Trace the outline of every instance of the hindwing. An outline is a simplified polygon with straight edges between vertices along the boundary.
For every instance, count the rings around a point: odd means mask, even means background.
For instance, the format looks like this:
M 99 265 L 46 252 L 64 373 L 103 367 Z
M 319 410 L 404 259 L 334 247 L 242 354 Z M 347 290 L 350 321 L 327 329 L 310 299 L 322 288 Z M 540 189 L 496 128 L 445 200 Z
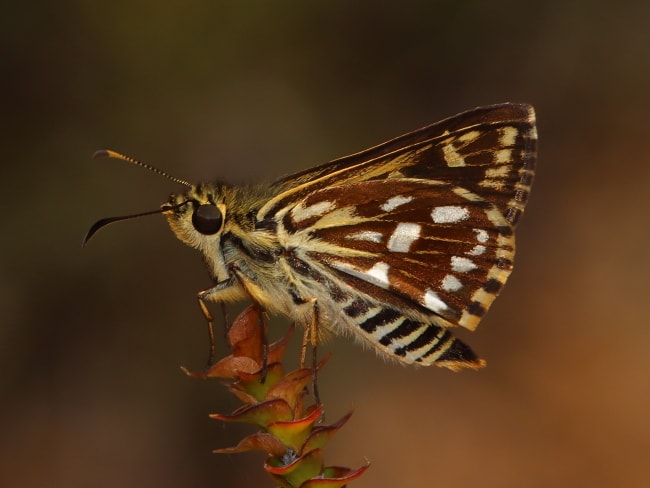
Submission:
M 404 178 L 392 180 L 376 180 L 328 188 L 314 192 L 284 214 L 281 223 L 287 237 L 283 245 L 290 247 L 300 242 L 300 251 L 307 261 L 325 264 L 340 279 L 351 287 L 383 303 L 390 303 L 414 317 L 434 316 L 439 326 L 462 326 L 473 330 L 502 287 L 511 271 L 514 254 L 514 239 L 511 226 L 495 206 L 467 190 L 442 182 Z

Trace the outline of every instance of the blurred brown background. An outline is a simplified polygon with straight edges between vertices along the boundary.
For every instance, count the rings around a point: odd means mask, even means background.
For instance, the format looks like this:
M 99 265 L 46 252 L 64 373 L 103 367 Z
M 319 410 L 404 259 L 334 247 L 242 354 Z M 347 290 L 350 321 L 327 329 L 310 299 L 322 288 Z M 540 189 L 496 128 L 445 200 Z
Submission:
M 326 462 L 355 467 L 370 459 L 372 468 L 354 487 L 449 487 L 650 486 L 650 367 L 648 314 L 650 210 L 650 3 L 500 1 L 248 2 L 129 1 L 101 2 L 63 0 L 59 2 L 4 2 L 1 24 L 3 222 L 0 269 L 0 487 L 227 487 L 273 486 L 261 471 L 262 455 L 216 456 L 210 449 L 231 445 L 251 429 L 209 421 L 208 412 L 232 410 L 237 404 L 217 384 L 184 377 L 178 366 L 201 367 L 208 344 L 194 294 L 210 283 L 199 256 L 175 240 L 161 217 L 144 218 L 107 229 L 83 251 L 79 243 L 89 224 L 101 217 L 154 209 L 179 187 L 146 171 L 115 161 L 89 159 L 95 148 L 110 147 L 143 159 L 188 180 L 219 178 L 237 182 L 272 178 L 356 151 L 466 109 L 503 101 L 528 101 L 537 107 L 540 142 L 538 173 L 528 211 L 518 230 L 519 255 L 514 276 L 480 328 L 467 339 L 490 364 L 480 373 L 404 368 L 388 364 L 342 338 L 327 346 L 336 352 L 320 382 L 330 421 L 354 407 L 355 415 L 326 452 Z

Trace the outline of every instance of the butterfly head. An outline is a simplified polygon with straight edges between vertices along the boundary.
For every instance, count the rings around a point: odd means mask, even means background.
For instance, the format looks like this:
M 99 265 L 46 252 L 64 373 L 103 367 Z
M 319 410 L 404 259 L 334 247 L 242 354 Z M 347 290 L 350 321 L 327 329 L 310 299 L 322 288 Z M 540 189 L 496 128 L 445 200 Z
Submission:
M 193 247 L 200 249 L 206 254 L 209 248 L 215 249 L 214 243 L 218 243 L 225 224 L 226 210 L 225 197 L 226 189 L 224 185 L 211 185 L 205 184 L 193 185 L 186 181 L 172 176 L 161 170 L 133 158 L 111 150 L 100 150 L 95 153 L 94 158 L 108 158 L 119 159 L 147 169 L 188 188 L 186 192 L 172 195 L 168 202 L 164 204 L 157 210 L 122 216 L 105 218 L 94 223 L 84 238 L 83 243 L 84 247 L 97 231 L 110 224 L 143 216 L 161 213 L 165 215 L 174 233 L 180 240 Z
M 205 251 L 208 246 L 214 248 L 214 244 L 219 241 L 226 222 L 226 214 L 225 189 L 218 185 L 200 184 L 192 187 L 185 193 L 172 195 L 167 203 L 162 205 L 161 209 L 175 235 L 183 242 L 190 246 Z

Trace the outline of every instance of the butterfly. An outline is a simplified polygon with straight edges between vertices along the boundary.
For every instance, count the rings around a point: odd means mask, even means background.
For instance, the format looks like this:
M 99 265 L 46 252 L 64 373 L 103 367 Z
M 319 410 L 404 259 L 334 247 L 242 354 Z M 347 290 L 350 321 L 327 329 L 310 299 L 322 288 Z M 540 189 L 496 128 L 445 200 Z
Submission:
M 284 315 L 300 325 L 352 336 L 384 356 L 405 364 L 436 365 L 455 370 L 484 367 L 485 362 L 451 332 L 456 328 L 475 329 L 512 273 L 515 250 L 514 230 L 526 206 L 534 173 L 537 139 L 534 108 L 526 104 L 506 103 L 472 109 L 363 151 L 265 184 L 234 186 L 222 182 L 191 184 L 115 151 L 101 150 L 96 155 L 118 158 L 143 166 L 187 187 L 185 192 L 172 195 L 157 211 L 164 215 L 177 238 L 200 252 L 214 281 L 213 286 L 198 293 L 199 305 L 211 323 L 206 301 L 225 303 L 250 299 L 269 312 Z M 102 219 L 92 226 L 84 242 L 104 225 L 133 216 Z

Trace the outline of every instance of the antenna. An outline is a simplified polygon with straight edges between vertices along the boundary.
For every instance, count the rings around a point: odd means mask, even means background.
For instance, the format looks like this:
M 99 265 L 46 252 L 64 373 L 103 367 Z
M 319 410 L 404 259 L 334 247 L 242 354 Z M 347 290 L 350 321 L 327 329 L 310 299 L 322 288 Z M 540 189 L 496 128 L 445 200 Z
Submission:
M 144 168 L 160 175 L 174 182 L 185 186 L 191 189 L 192 185 L 188 182 L 179 178 L 174 177 L 163 171 L 148 164 L 142 162 L 136 159 L 117 152 L 112 150 L 104 149 L 96 151 L 93 155 L 93 159 L 103 158 L 107 157 L 108 158 L 119 159 Z
M 165 204 L 157 210 L 122 216 L 105 218 L 100 220 L 93 224 L 85 236 L 82 243 L 82 247 L 85 247 L 94 234 L 102 228 L 110 224 L 121 221 L 161 213 L 168 211 L 177 209 L 187 204 L 190 200 L 174 205 Z M 179 178 L 174 177 L 163 171 L 148 164 L 142 162 L 136 159 L 111 150 L 103 149 L 96 151 L 93 155 L 93 159 L 109 157 L 107 158 L 119 159 L 144 168 L 164 177 L 176 183 L 192 188 L 192 185 L 188 182 Z

